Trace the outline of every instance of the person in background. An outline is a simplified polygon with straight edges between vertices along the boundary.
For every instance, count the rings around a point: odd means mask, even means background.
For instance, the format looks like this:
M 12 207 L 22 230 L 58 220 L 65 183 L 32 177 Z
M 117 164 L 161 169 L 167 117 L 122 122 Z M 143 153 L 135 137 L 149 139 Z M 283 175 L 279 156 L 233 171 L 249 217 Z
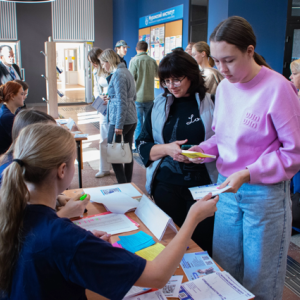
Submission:
M 242 17 L 233 16 L 220 23 L 214 30 L 210 37 L 211 55 L 224 78 L 217 89 L 214 117 L 212 127 L 215 134 L 211 138 L 190 149 L 217 156 L 217 166 L 219 173 L 218 183 L 221 188 L 230 187 L 221 195 L 215 220 L 213 250 L 213 258 L 259 300 L 281 300 L 285 280 L 287 257 L 290 240 L 292 219 L 289 180 L 300 170 L 300 104 L 295 86 L 280 74 L 272 70 L 255 50 L 256 38 L 251 25 Z M 192 160 L 200 164 L 203 159 Z
M 105 94 L 107 93 L 108 85 L 106 78 L 109 74 L 104 71 L 101 66 L 99 58 L 103 51 L 99 48 L 92 48 L 88 54 L 88 59 L 92 64 L 94 68 L 93 74 L 94 76 L 94 94 L 95 100 L 98 96 L 103 97 L 103 93 Z M 107 117 L 99 113 L 100 123 L 100 136 L 99 147 L 100 157 L 99 172 L 94 177 L 99 178 L 110 175 L 110 171 L 112 167 L 110 163 L 107 162 L 107 143 L 108 131 L 109 125 L 107 121 Z
M 294 60 L 290 65 L 291 73 L 290 79 L 293 84 L 294 84 L 298 91 L 298 97 L 300 97 L 300 59 L 296 59 L 298 60 Z
M 215 64 L 213 59 L 210 56 L 210 49 L 209 45 L 205 42 L 198 42 L 193 45 L 192 50 L 192 55 L 197 62 L 202 73 L 205 81 L 205 85 L 208 89 L 208 93 L 212 94 L 216 94 L 216 91 L 219 84 L 224 77 L 222 75 L 218 70 L 213 68 Z
M 185 52 L 186 52 L 190 55 L 192 55 L 192 48 L 195 43 L 193 42 L 189 42 L 185 50 Z
M 212 136 L 213 132 L 211 128 L 213 117 L 214 105 L 209 94 L 206 93 L 206 88 L 196 61 L 184 51 L 175 51 L 165 56 L 159 64 L 158 74 L 161 85 L 164 89 L 164 93 L 156 97 L 153 107 L 147 115 L 144 126 L 140 135 L 136 141 L 138 152 L 146 168 L 146 189 L 160 208 L 170 216 L 179 227 L 183 224 L 190 208 L 195 202 L 189 190 L 192 187 L 216 183 L 218 175 L 215 162 L 200 165 L 190 164 L 181 153 L 181 146 L 185 144 L 190 145 L 196 145 Z M 210 217 L 196 227 L 192 238 L 197 244 L 211 255 L 212 251 L 214 217 Z
M 12 81 L 16 79 L 22 79 L 20 69 L 18 65 L 14 64 L 14 55 L 13 51 L 11 47 L 7 45 L 3 45 L 1 46 L 0 47 L 0 86 L 4 84 L 9 81 Z
M 4 103 L 0 109 L 0 155 L 6 152 L 10 146 L 12 142 L 12 136 L 11 138 L 13 124 L 16 112 L 18 108 L 24 106 L 24 96 L 25 94 L 22 86 L 18 83 L 10 81 L 0 87 L 0 103 Z
M 123 135 L 125 143 L 129 143 L 131 150 L 132 148 L 133 137 L 137 121 L 137 116 L 135 104 L 136 96 L 136 91 L 134 79 L 131 73 L 126 68 L 124 63 L 120 62 L 118 55 L 112 49 L 107 49 L 102 52 L 100 59 L 102 66 L 105 71 L 113 74 L 108 87 L 108 95 L 110 99 L 108 106 L 108 113 L 107 115 L 109 124 L 108 143 L 112 143 L 115 134 L 116 136 L 116 142 L 121 143 L 121 135 Z M 126 183 L 131 182 L 133 169 L 133 159 L 131 163 L 124 164 L 112 164 L 118 183 Z M 108 100 L 107 96 L 104 100 Z
M 22 129 L 29 125 L 39 123 L 44 123 L 49 124 L 56 125 L 56 122 L 53 117 L 43 112 L 35 110 L 27 110 L 25 109 L 18 113 L 15 119 L 12 130 L 12 143 L 10 147 L 7 152 L 0 157 L 0 188 L 2 184 L 3 174 L 6 168 L 11 164 L 13 160 L 13 156 L 14 146 L 17 139 Z M 57 213 L 58 216 L 68 218 L 77 217 L 83 214 L 88 201 L 76 201 L 78 197 L 72 199 L 61 194 L 57 198 L 56 208 L 60 210 Z
M 160 289 L 164 287 L 176 270 L 189 244 L 192 233 L 197 224 L 206 218 L 215 214 L 218 197 L 212 199 L 210 194 L 196 202 L 191 208 L 184 224 L 169 245 L 152 261 L 148 261 L 124 249 L 113 247 L 108 241 L 107 234 L 95 230 L 91 232 L 76 225 L 66 218 L 59 218 L 54 211 L 57 196 L 69 186 L 75 172 L 74 161 L 76 157 L 76 147 L 73 135 L 62 127 L 45 124 L 32 124 L 23 129 L 16 141 L 13 154 L 13 161 L 5 172 L 0 197 L 0 289 L 4 294 L 1 299 L 5 300 L 34 299 L 53 300 L 73 299 L 82 300 L 86 299 L 86 288 L 111 300 L 122 299 L 133 285 Z
M 24 105 L 21 107 L 17 109 L 17 114 L 21 109 L 25 109 L 26 107 L 26 105 L 25 100 L 27 99 L 29 91 L 29 86 L 25 81 L 19 80 L 14 80 L 14 82 L 16 82 L 20 84 L 23 88 L 24 92 Z
M 133 76 L 136 84 L 136 102 L 135 102 L 137 113 L 137 126 L 134 135 L 134 140 L 137 139 L 142 129 L 144 122 L 146 116 L 153 104 L 154 96 L 154 80 L 157 76 L 157 72 L 158 68 L 156 61 L 147 54 L 148 44 L 144 41 L 139 41 L 136 47 L 137 55 L 132 59 L 130 63 L 129 70 Z
M 115 47 L 115 51 L 116 51 L 119 57 L 121 63 L 124 63 L 126 68 L 127 68 L 127 64 L 124 58 L 124 57 L 127 53 L 127 49 L 130 48 L 124 40 L 121 40 L 117 42 Z

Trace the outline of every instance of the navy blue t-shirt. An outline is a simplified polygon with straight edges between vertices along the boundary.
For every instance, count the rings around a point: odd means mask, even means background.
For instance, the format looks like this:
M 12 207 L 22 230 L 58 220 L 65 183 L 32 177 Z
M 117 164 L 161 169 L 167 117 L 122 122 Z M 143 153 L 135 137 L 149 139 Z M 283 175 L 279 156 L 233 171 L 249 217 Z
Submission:
M 4 103 L 0 109 L 0 155 L 1 155 L 6 152 L 12 143 L 12 129 L 15 116 L 6 106 Z
M 70 220 L 58 217 L 53 209 L 43 205 L 28 205 L 25 212 L 23 231 L 24 240 L 13 276 L 12 288 L 9 299 L 36 300 L 34 299 L 53 300 L 67 299 L 78 300 L 86 299 L 85 289 L 91 290 L 112 300 L 121 300 L 138 279 L 144 270 L 146 263 L 144 259 L 123 249 L 113 247 L 111 244 L 96 237 L 91 233 L 73 224 Z

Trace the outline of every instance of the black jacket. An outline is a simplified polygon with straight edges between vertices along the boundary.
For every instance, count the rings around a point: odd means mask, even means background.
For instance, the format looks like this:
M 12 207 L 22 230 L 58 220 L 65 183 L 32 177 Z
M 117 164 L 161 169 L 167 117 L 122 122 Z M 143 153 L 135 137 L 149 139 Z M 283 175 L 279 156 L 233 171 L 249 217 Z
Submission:
M 4 64 L 0 61 L 0 85 L 1 85 L 8 81 L 12 81 L 13 79 L 9 73 L 7 69 Z M 20 69 L 18 65 L 14 64 L 12 65 L 15 70 L 21 79 L 22 79 Z M 6 80 L 3 79 L 6 78 Z

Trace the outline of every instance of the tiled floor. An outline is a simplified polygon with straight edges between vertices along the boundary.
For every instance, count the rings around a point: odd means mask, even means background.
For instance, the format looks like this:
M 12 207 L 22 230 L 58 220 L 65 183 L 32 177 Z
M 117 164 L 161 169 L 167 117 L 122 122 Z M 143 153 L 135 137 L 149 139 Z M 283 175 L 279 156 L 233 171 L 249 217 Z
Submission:
M 98 122 L 98 116 L 89 108 L 85 108 L 81 106 L 73 106 L 67 108 L 59 107 L 59 113 L 66 118 L 70 117 L 74 119 L 81 131 L 89 134 L 89 140 L 83 142 L 83 147 L 95 148 L 99 149 L 99 130 L 91 123 Z M 82 171 L 83 187 L 91 187 L 109 185 L 117 183 L 116 177 L 112 174 L 103 178 L 94 178 L 97 171 L 92 169 L 88 163 L 89 162 L 84 162 L 84 168 Z M 146 194 L 145 185 L 145 169 L 140 166 L 135 161 L 134 165 L 133 176 L 132 181 Z M 298 246 L 291 242 L 288 255 L 300 263 L 300 249 Z M 300 298 L 287 288 L 285 286 L 282 300 L 295 300 Z M 78 188 L 77 168 L 76 173 L 71 184 L 70 189 Z M 37 107 L 37 109 L 41 109 L 46 112 L 46 108 Z

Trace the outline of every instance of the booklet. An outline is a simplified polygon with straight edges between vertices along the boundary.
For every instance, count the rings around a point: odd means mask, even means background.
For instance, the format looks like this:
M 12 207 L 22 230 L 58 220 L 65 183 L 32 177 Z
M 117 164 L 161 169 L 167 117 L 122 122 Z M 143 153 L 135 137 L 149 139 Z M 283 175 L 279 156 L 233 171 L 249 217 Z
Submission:
M 204 252 L 190 253 L 186 253 L 183 257 L 180 264 L 188 279 L 189 280 L 193 280 L 207 275 L 213 273 L 220 271 L 220 270 L 205 250 Z
M 189 188 L 190 191 L 195 201 L 196 200 L 201 199 L 209 193 L 212 193 L 212 196 L 215 196 L 222 193 L 227 190 L 231 188 L 229 185 L 224 188 L 220 189 L 218 189 L 219 185 L 217 184 L 212 184 L 210 185 L 206 185 L 195 187 Z
M 218 272 L 194 280 L 189 282 L 183 283 L 179 292 L 179 298 L 182 300 L 197 300 L 201 299 L 218 300 L 224 299 L 229 300 L 248 300 L 254 298 L 255 296 L 247 290 L 239 283 L 227 272 Z
M 93 107 L 100 113 L 104 116 L 106 116 L 107 110 L 107 104 L 105 104 L 105 102 L 99 95 L 94 101 L 92 104 L 92 108 Z
M 167 297 L 178 298 L 180 288 L 183 278 L 183 276 L 181 275 L 174 275 L 176 276 L 172 276 L 167 284 L 161 290 L 164 294 Z
M 215 160 L 216 156 L 203 153 L 199 152 L 197 152 L 186 150 L 182 150 L 182 153 L 181 154 L 185 156 L 193 159 L 196 158 L 214 158 Z

